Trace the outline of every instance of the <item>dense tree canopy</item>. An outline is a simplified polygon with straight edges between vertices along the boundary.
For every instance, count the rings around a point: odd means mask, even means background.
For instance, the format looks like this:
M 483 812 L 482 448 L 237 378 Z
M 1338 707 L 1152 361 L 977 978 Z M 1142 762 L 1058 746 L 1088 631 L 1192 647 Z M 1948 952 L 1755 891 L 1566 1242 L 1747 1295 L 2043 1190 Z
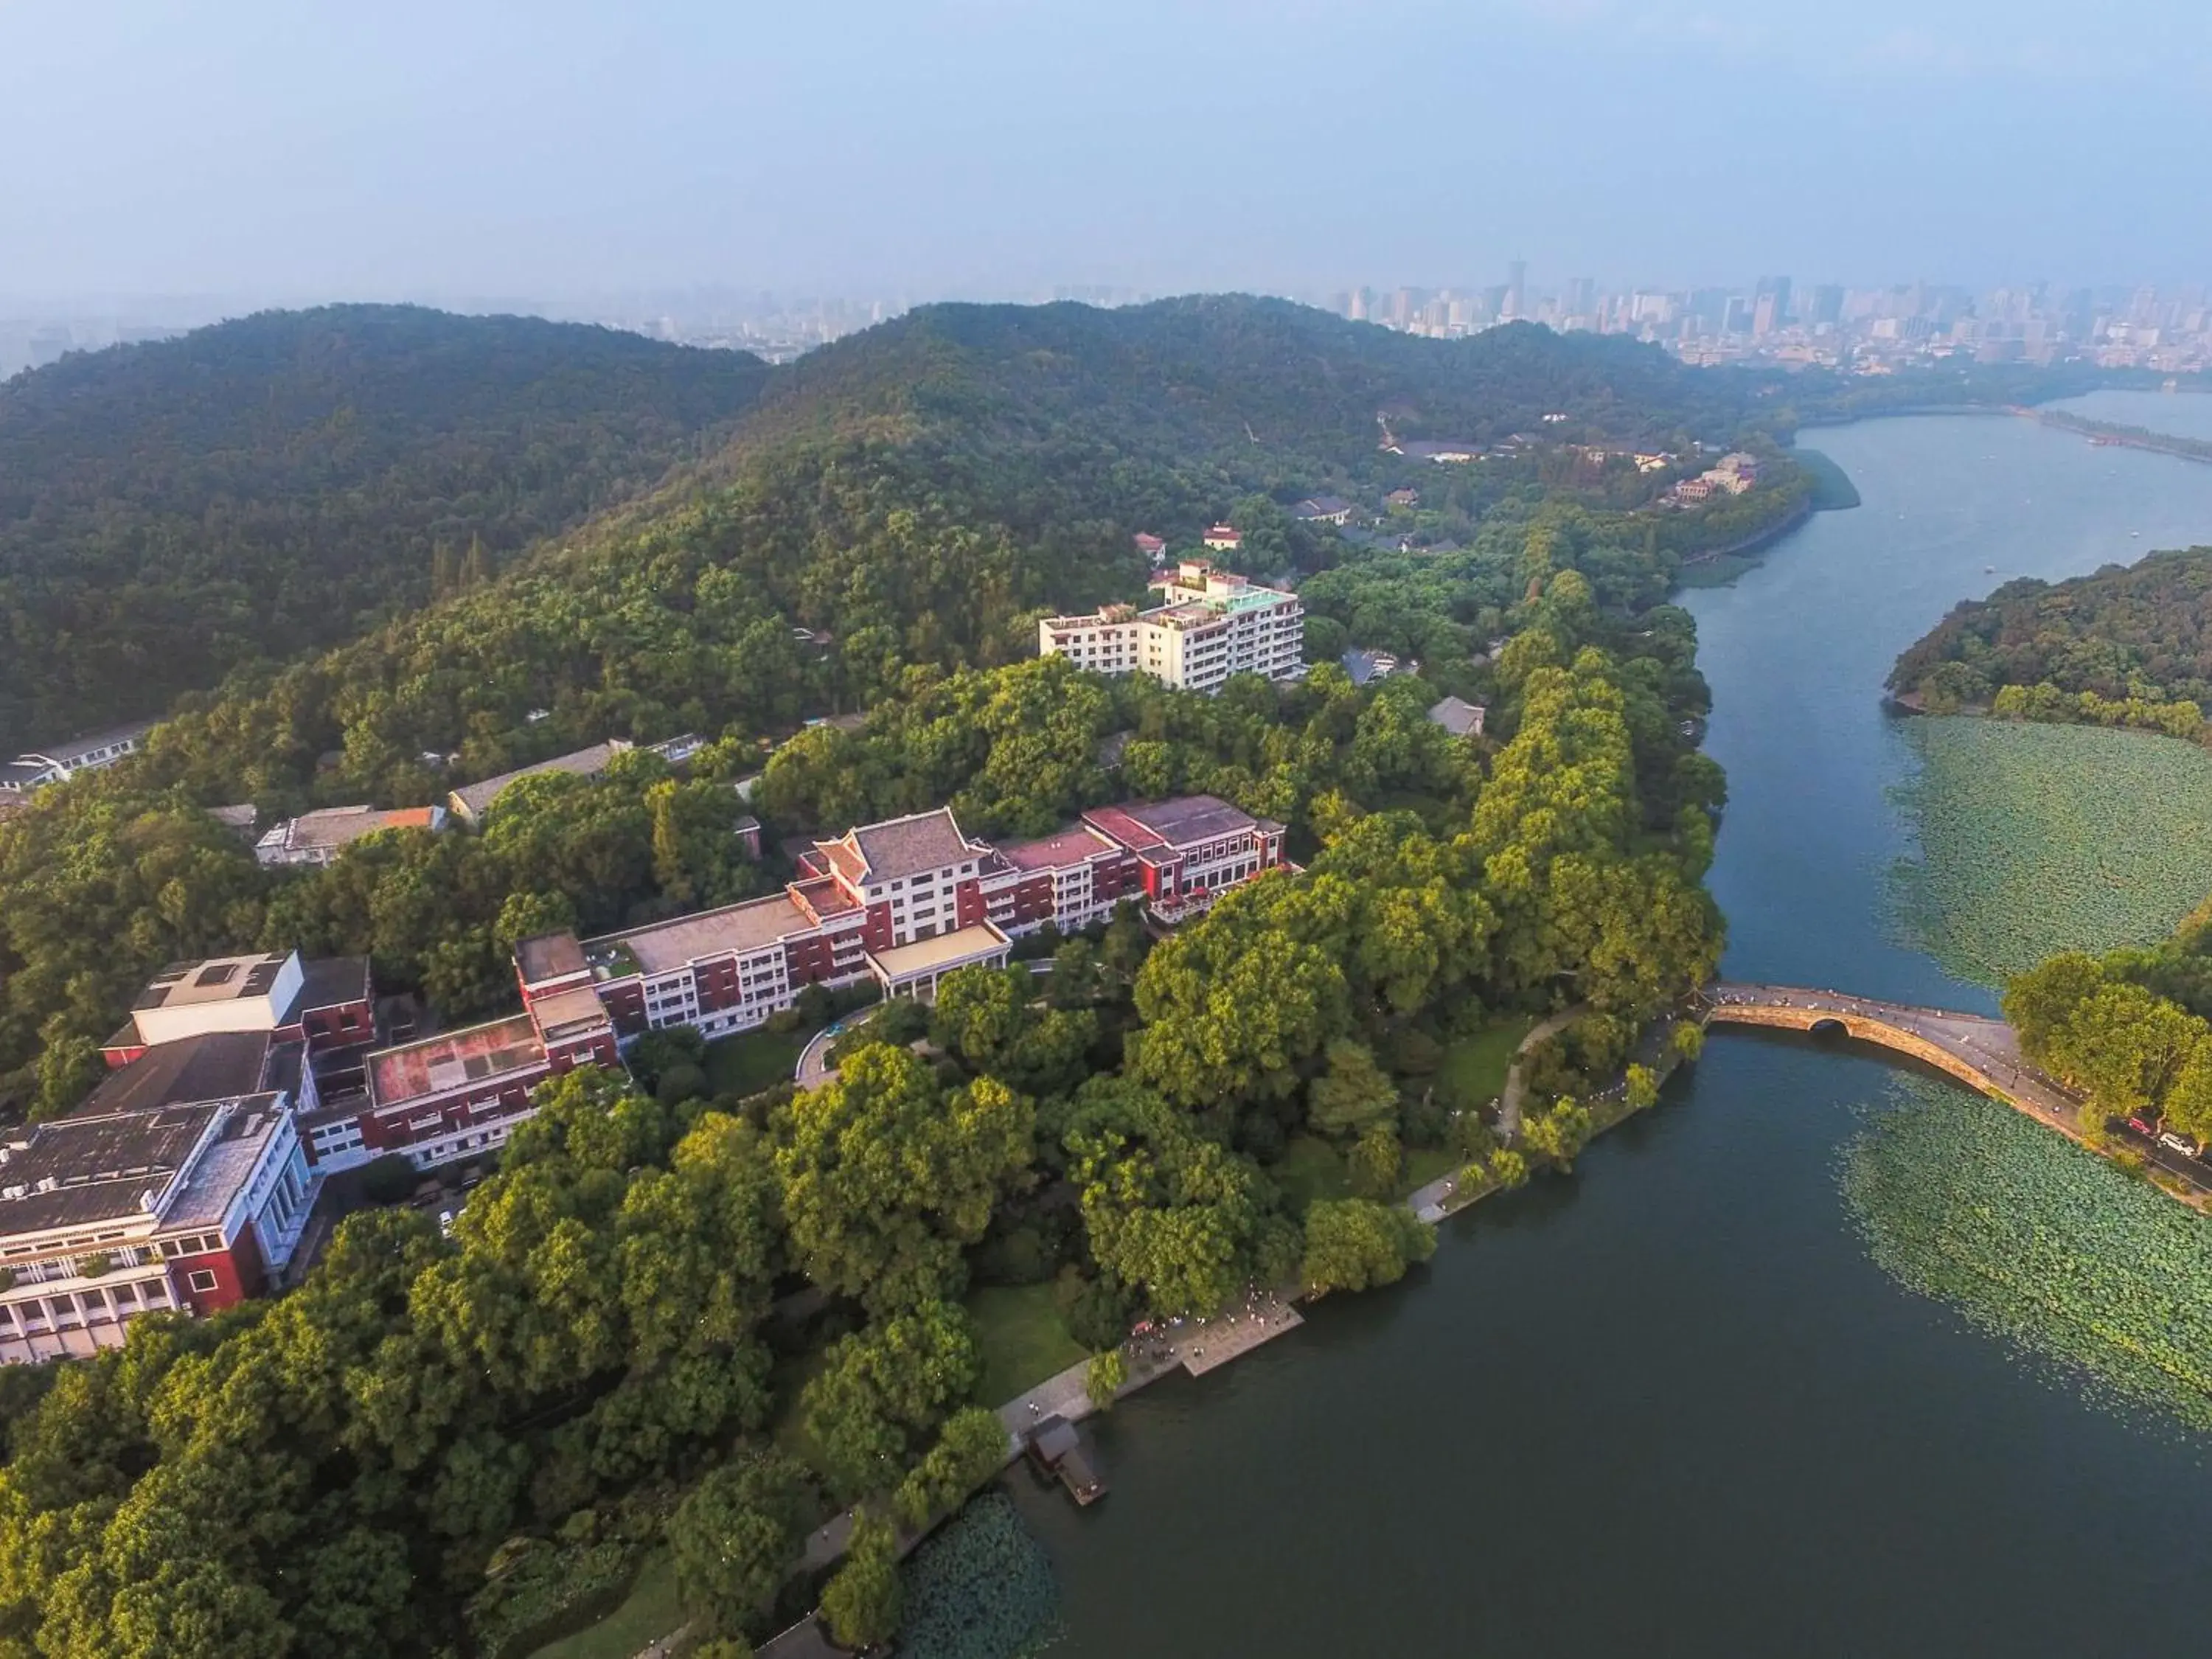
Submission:
M 404 610 L 494 580 L 498 567 L 532 543 L 647 490 L 757 398 L 770 371 L 746 354 L 686 349 L 608 330 L 514 317 L 457 317 L 412 307 L 350 306 L 256 315 L 166 342 L 77 355 L 0 385 L 0 744 L 9 752 L 110 720 L 155 716 L 178 692 L 211 686 L 233 667 L 337 641 Z
M 2054 584 L 2031 578 L 2008 582 L 1986 599 L 1965 602 L 1900 656 L 1889 678 L 1892 690 L 1915 695 L 1931 713 L 1985 706 L 2002 717 L 2143 726 L 2185 737 L 2201 738 L 2212 702 L 2212 547 L 2152 554 L 2132 566 L 2110 565 L 2091 575 Z

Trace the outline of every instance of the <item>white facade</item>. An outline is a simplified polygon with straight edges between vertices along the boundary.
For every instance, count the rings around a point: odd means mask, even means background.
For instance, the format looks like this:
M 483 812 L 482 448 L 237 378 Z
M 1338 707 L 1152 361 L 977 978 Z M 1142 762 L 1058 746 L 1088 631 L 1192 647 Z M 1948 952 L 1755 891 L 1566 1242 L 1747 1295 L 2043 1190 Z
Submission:
M 1138 672 L 1181 690 L 1212 693 L 1233 674 L 1252 672 L 1271 679 L 1297 678 L 1304 674 L 1304 611 L 1296 593 L 1250 583 L 1242 576 L 1214 571 L 1202 561 L 1184 562 L 1176 575 L 1154 584 L 1164 591 L 1168 603 L 1140 612 L 1121 605 L 1088 615 L 1046 618 L 1039 622 L 1039 654 L 1063 654 L 1080 667 L 1112 676 Z

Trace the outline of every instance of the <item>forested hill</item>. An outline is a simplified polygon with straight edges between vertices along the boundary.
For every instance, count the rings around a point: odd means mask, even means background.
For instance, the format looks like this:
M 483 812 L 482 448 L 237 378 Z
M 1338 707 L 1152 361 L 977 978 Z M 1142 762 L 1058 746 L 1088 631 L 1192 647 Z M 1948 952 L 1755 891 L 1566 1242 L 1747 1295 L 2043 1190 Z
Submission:
M 679 348 L 615 331 L 512 317 L 463 317 L 409 307 L 349 306 L 255 315 L 167 341 L 71 356 L 0 385 L 0 747 L 9 751 L 108 721 L 159 714 L 177 692 L 212 684 L 240 662 L 290 658 L 492 574 L 502 559 L 648 489 L 756 398 L 769 370 L 756 357 Z
M 1661 350 L 1617 337 L 1562 335 L 1525 323 L 1449 343 L 1401 334 L 1287 302 L 1236 295 L 1197 295 L 1109 311 L 1068 303 L 1041 307 L 932 305 L 810 355 L 787 369 L 750 424 L 757 435 L 785 431 L 870 430 L 910 436 L 940 423 L 990 439 L 1059 440 L 1071 434 L 1098 435 L 1179 456 L 1247 461 L 1255 449 L 1279 465 L 1357 465 L 1378 455 L 1379 414 L 1399 439 L 1497 440 L 1544 429 L 1545 416 L 1568 415 L 1580 436 L 1658 444 L 1682 435 L 1726 436 L 1747 413 L 1747 380 L 1686 369 Z
M 1899 659 L 1888 682 L 1893 691 L 1914 696 L 1934 712 L 1988 705 L 2001 714 L 2026 718 L 2139 725 L 2192 736 L 2212 708 L 2212 546 L 2153 553 L 2133 566 L 2110 565 L 2093 574 L 2054 584 L 2027 578 L 2007 583 L 1987 599 L 1963 603 Z
M 1424 432 L 1474 440 L 1534 430 L 1559 443 L 1729 438 L 1744 416 L 1739 380 L 1680 367 L 1654 347 L 1516 326 L 1454 343 L 1412 338 L 1279 302 L 1225 297 L 1109 311 L 1076 307 L 928 307 L 779 369 L 728 447 L 639 512 L 595 523 L 537 550 L 483 591 L 464 594 L 277 674 L 253 672 L 193 706 L 163 737 L 165 774 L 210 797 L 291 799 L 333 752 L 315 786 L 327 798 L 428 800 L 449 777 L 484 775 L 614 733 L 653 739 L 685 728 L 766 732 L 896 692 L 909 665 L 993 666 L 1033 654 L 1035 615 L 1142 592 L 1131 532 L 1152 530 L 1188 547 L 1214 518 L 1233 514 L 1248 532 L 1248 563 L 1266 574 L 1321 555 L 1282 506 L 1312 490 L 1394 477 L 1443 490 L 1494 489 L 1480 508 L 1516 520 L 1572 493 L 1504 470 L 1439 468 L 1382 451 L 1379 412 L 1401 439 Z M 1753 514 L 1788 507 L 1781 470 L 1776 488 L 1737 504 Z M 450 774 L 425 768 L 423 752 L 459 755 Z M 1625 532 L 1640 543 L 1656 532 L 1648 518 Z M 1696 529 L 1678 514 L 1668 535 Z

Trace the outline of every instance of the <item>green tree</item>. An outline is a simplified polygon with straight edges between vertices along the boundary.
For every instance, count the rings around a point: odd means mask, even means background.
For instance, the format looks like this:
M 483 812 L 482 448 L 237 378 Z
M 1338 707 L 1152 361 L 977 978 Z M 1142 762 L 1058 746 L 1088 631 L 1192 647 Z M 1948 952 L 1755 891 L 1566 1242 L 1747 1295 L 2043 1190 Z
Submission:
M 1127 1364 L 1121 1350 L 1116 1347 L 1094 1354 L 1085 1370 L 1085 1396 L 1094 1408 L 1103 1411 L 1112 1408 L 1127 1379 Z
M 804 1471 L 775 1452 L 746 1452 L 737 1461 L 710 1470 L 690 1492 L 667 1523 L 666 1534 L 675 1563 L 679 1594 L 688 1612 L 714 1632 L 734 1635 L 772 1607 L 778 1590 L 797 1560 L 807 1515 Z
M 787 1109 L 775 1158 L 793 1247 L 801 1267 L 818 1285 L 860 1299 L 875 1312 L 925 1305 L 958 1288 L 962 1249 L 982 1237 L 999 1194 L 1029 1166 L 1035 1112 L 1028 1101 L 988 1077 L 945 1096 L 924 1065 L 911 1053 L 877 1043 L 843 1060 L 837 1079 L 793 1100 Z
M 1588 1109 L 1572 1098 L 1562 1098 L 1544 1112 L 1530 1115 L 1524 1120 L 1520 1140 L 1529 1151 L 1569 1170 L 1591 1133 L 1591 1118 Z
M 1338 1039 L 1327 1047 L 1327 1069 L 1308 1085 L 1308 1125 L 1319 1133 L 1336 1138 L 1358 1138 L 1376 1125 L 1389 1130 L 1397 1120 L 1398 1097 L 1395 1082 L 1379 1067 L 1367 1047 L 1349 1039 Z
M 823 1366 L 801 1392 L 802 1417 L 833 1490 L 848 1499 L 892 1489 L 907 1468 L 913 1449 L 938 1428 L 953 1406 L 970 1395 L 980 1372 L 975 1342 L 965 1316 L 952 1304 L 937 1302 L 884 1319 L 832 1344 Z
M 918 1531 L 959 1507 L 976 1488 L 997 1475 L 1008 1461 L 1010 1436 L 994 1411 L 984 1407 L 971 1407 L 954 1413 L 946 1422 L 935 1444 L 903 1480 L 894 1497 L 893 1510 L 902 1525 Z
M 856 1650 L 888 1640 L 896 1632 L 902 1614 L 902 1590 L 898 1575 L 896 1536 L 889 1522 L 865 1510 L 855 1520 L 846 1559 L 823 1589 L 821 1613 L 833 1639 L 842 1647 Z
M 1308 1295 L 1320 1295 L 1332 1290 L 1360 1290 L 1395 1282 L 1411 1263 L 1427 1260 L 1436 1248 L 1434 1230 L 1400 1206 L 1362 1198 L 1317 1200 L 1308 1207 L 1304 1219 L 1305 1248 L 1300 1274 Z

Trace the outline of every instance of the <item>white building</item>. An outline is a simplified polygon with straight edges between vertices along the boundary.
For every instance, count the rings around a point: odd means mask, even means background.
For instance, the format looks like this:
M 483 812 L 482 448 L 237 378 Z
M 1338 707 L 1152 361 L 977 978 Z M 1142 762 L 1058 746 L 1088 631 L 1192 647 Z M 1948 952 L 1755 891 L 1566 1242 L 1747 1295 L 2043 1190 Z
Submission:
M 0 794 L 24 798 L 48 783 L 65 781 L 79 772 L 103 769 L 140 750 L 154 724 L 149 720 L 96 732 L 44 750 L 28 752 L 0 767 Z
M 274 1093 L 108 1115 L 79 1115 L 10 1131 L 0 1149 L 0 1364 L 79 1357 L 122 1344 L 125 1323 L 145 1311 L 210 1315 L 270 1287 L 289 1263 L 304 1230 L 317 1188 L 284 1096 Z
M 389 829 L 421 828 L 435 831 L 444 827 L 446 810 L 434 806 L 381 811 L 365 805 L 320 809 L 276 824 L 255 843 L 256 860 L 265 867 L 329 865 L 346 846 L 371 834 Z
M 1253 672 L 1272 679 L 1299 678 L 1304 673 L 1303 608 L 1295 593 L 1251 583 L 1241 575 L 1217 571 L 1206 561 L 1184 561 L 1173 575 L 1155 580 L 1167 603 L 1142 611 L 1127 605 L 1109 606 L 1090 615 L 1044 618 L 1039 623 L 1039 654 L 1062 654 L 1082 668 L 1111 675 L 1140 672 L 1181 690 L 1212 693 L 1234 673 Z

